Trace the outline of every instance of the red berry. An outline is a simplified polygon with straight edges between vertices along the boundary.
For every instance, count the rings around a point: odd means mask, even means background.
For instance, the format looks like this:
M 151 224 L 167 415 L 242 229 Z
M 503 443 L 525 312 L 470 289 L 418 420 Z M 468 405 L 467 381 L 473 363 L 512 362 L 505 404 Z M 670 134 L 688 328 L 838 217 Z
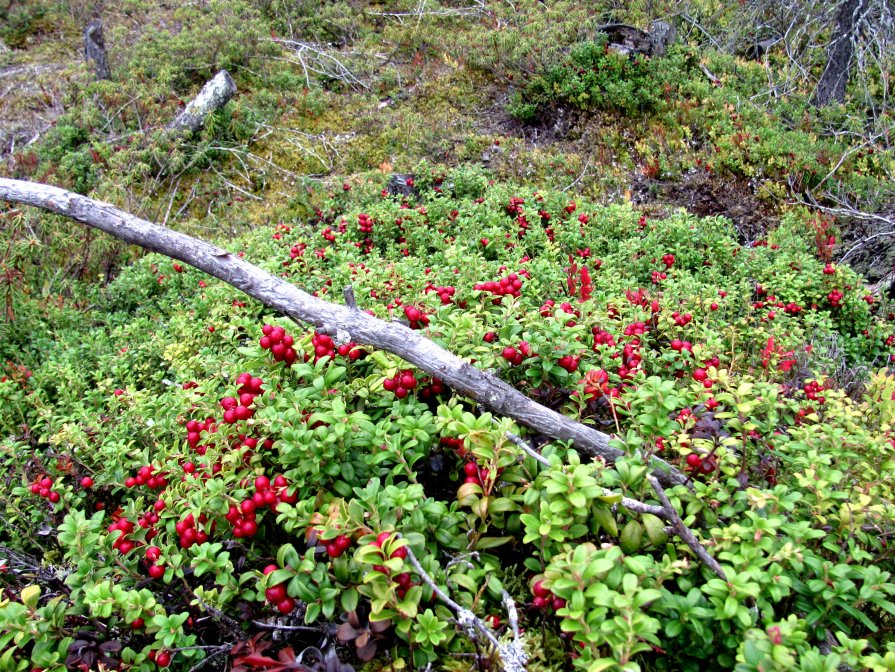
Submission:
M 255 478 L 254 484 L 257 491 L 263 491 L 267 490 L 270 486 L 270 481 L 268 477 L 262 475 Z
M 268 587 L 265 592 L 265 597 L 268 602 L 275 604 L 285 599 L 288 595 L 287 595 L 285 583 L 281 583 L 276 585 Z
M 94 484 L 93 478 L 86 476 L 81 479 L 81 486 L 86 489 L 91 488 Z
M 542 581 L 538 581 L 533 584 L 532 588 L 532 592 L 536 597 L 545 598 L 550 595 L 550 591 L 545 588 Z
M 265 566 L 263 570 L 263 575 L 267 575 L 279 569 L 278 565 L 274 564 L 270 564 L 266 566 Z
M 702 459 L 697 453 L 692 453 L 687 456 L 686 461 L 688 466 L 695 469 L 701 465 Z
M 170 664 L 171 660 L 171 654 L 166 651 L 161 651 L 156 654 L 155 660 L 156 664 L 160 667 L 166 667 Z
M 159 579 L 163 577 L 165 572 L 165 568 L 161 565 L 153 564 L 148 569 L 148 573 L 151 578 L 155 579 Z
M 287 597 L 277 603 L 277 608 L 280 613 L 285 615 L 290 613 L 294 610 L 295 606 L 295 602 L 291 597 Z

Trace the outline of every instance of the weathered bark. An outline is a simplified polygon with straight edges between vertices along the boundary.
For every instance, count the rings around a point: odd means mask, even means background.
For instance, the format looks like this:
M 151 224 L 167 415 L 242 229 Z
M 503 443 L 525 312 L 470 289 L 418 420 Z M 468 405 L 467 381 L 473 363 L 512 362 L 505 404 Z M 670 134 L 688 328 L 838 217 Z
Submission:
M 479 370 L 434 343 L 419 332 L 397 323 L 389 323 L 366 314 L 356 307 L 339 305 L 322 300 L 212 244 L 143 220 L 107 204 L 56 187 L 23 181 L 0 178 L 0 200 L 34 206 L 72 218 L 128 242 L 184 262 L 228 283 L 268 306 L 293 318 L 314 325 L 341 340 L 370 345 L 392 353 L 442 380 L 454 390 L 471 398 L 497 414 L 512 418 L 521 424 L 554 439 L 572 441 L 578 451 L 585 455 L 615 461 L 623 452 L 609 446 L 609 437 L 538 404 L 495 376 Z M 653 457 L 654 473 L 662 483 L 669 485 L 686 483 L 688 478 L 662 460 Z
M 236 94 L 236 86 L 230 74 L 225 70 L 221 70 L 203 86 L 199 93 L 177 116 L 168 126 L 169 130 L 176 131 L 194 132 L 199 130 L 204 124 L 208 116 L 225 105 Z
M 390 196 L 411 197 L 415 199 L 419 197 L 419 191 L 413 184 L 414 175 L 410 174 L 404 174 L 394 173 L 389 176 L 387 187 L 387 191 Z
M 86 27 L 84 31 L 84 41 L 85 55 L 88 62 L 91 65 L 97 80 L 107 80 L 111 79 L 111 74 L 108 62 L 104 40 L 101 20 L 97 18 L 90 22 Z
M 816 107 L 822 107 L 834 102 L 840 103 L 844 101 L 846 88 L 849 80 L 851 65 L 855 48 L 856 31 L 860 17 L 866 8 L 867 0 L 843 0 L 837 11 L 836 23 L 827 54 L 827 63 L 816 88 L 812 102 Z
M 607 24 L 597 28 L 597 31 L 606 35 L 608 48 L 623 55 L 629 55 L 633 53 L 646 54 L 650 53 L 652 46 L 650 35 L 641 29 L 625 24 Z
M 656 20 L 650 24 L 650 55 L 660 57 L 665 55 L 668 47 L 676 41 L 677 33 L 675 26 L 668 22 Z

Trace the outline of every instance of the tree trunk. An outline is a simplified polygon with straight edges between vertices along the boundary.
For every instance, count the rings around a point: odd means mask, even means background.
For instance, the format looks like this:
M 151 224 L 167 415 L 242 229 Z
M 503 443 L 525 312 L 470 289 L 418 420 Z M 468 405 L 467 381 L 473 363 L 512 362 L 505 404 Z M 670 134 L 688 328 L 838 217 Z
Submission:
M 837 11 L 835 27 L 827 53 L 827 63 L 816 88 L 812 103 L 819 108 L 835 102 L 840 103 L 844 102 L 846 88 L 848 83 L 855 46 L 856 34 L 860 16 L 866 8 L 867 0 L 843 0 Z
M 571 442 L 582 455 L 612 462 L 625 453 L 609 445 L 610 437 L 539 404 L 495 376 L 480 370 L 434 343 L 419 332 L 399 323 L 380 320 L 362 311 L 346 296 L 349 305 L 334 304 L 308 294 L 292 284 L 210 243 L 144 220 L 104 203 L 56 187 L 24 181 L 0 178 L 0 201 L 31 205 L 75 219 L 125 241 L 182 261 L 231 285 L 267 306 L 296 320 L 317 326 L 340 342 L 354 341 L 392 353 L 443 381 L 454 390 L 469 397 L 493 412 L 510 418 L 550 438 Z M 686 476 L 661 459 L 651 457 L 652 473 L 665 485 L 689 484 Z
M 111 79 L 111 73 L 108 63 L 104 40 L 101 20 L 97 18 L 90 22 L 84 30 L 84 35 L 85 55 L 88 62 L 92 67 L 97 80 L 107 80 Z
M 168 128 L 173 131 L 195 132 L 201 128 L 208 116 L 225 105 L 236 93 L 236 86 L 230 74 L 225 70 L 221 70 L 203 86 L 199 93 L 177 116 L 171 123 Z

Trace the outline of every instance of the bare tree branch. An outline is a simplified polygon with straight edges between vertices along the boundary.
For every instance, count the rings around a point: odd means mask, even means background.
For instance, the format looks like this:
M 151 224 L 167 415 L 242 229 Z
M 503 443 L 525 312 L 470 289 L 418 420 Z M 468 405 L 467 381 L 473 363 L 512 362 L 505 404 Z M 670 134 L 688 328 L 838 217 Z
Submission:
M 423 370 L 440 378 L 452 388 L 495 412 L 554 439 L 571 441 L 581 454 L 611 462 L 625 453 L 610 446 L 608 435 L 574 421 L 533 401 L 497 377 L 478 369 L 437 345 L 420 333 L 400 324 L 386 322 L 347 306 L 324 301 L 212 244 L 135 217 L 109 204 L 88 198 L 56 187 L 23 181 L 0 178 L 0 200 L 34 206 L 72 218 L 128 242 L 182 261 L 237 288 L 271 308 L 302 322 L 314 325 L 358 343 L 370 345 L 394 354 Z M 688 479 L 683 474 L 658 458 L 652 456 L 650 464 L 656 477 L 666 484 L 686 484 Z
M 647 478 L 663 505 L 664 510 L 668 514 L 674 533 L 681 538 L 694 553 L 698 559 L 723 580 L 727 580 L 726 575 L 720 565 L 701 544 L 690 529 L 685 525 L 668 497 L 659 481 L 651 475 L 647 475 Z

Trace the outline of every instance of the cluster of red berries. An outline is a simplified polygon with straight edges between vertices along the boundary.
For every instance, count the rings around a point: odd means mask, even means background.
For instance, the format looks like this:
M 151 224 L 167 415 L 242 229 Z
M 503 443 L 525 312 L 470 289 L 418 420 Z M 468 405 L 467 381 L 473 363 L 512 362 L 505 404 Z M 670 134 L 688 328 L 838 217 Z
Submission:
M 823 274 L 828 275 L 834 275 L 836 272 L 835 267 L 830 263 L 826 263 L 823 270 Z
M 325 543 L 325 548 L 327 555 L 331 558 L 339 558 L 351 545 L 352 541 L 350 537 L 346 535 L 339 535 Z
M 375 541 L 370 542 L 370 546 L 371 546 L 381 549 L 381 555 L 384 560 L 385 558 L 385 552 L 382 548 L 392 537 L 394 533 L 388 532 L 380 532 Z M 402 546 L 392 551 L 388 556 L 388 559 L 392 559 L 399 558 L 403 560 L 407 557 L 407 551 L 406 546 Z M 384 573 L 388 573 L 389 570 L 385 567 L 376 564 L 372 569 Z
M 262 332 L 263 336 L 259 339 L 259 344 L 261 348 L 270 351 L 275 361 L 280 362 L 284 362 L 288 365 L 293 364 L 297 358 L 297 353 L 293 347 L 294 339 L 291 335 L 287 334 L 283 327 L 266 324 L 262 328 Z
M 409 395 L 410 391 L 416 388 L 418 382 L 414 374 L 410 369 L 400 371 L 394 376 L 390 378 L 386 378 L 383 382 L 383 386 L 386 391 L 394 392 L 395 396 L 400 399 L 404 399 Z
M 194 451 L 200 455 L 206 455 L 207 447 L 199 444 L 202 431 L 210 434 L 216 432 L 216 420 L 212 417 L 208 417 L 203 421 L 191 420 L 186 423 L 187 437 L 187 443 Z
M 159 533 L 153 526 L 157 524 L 160 519 L 158 513 L 164 509 L 165 505 L 164 500 L 158 499 L 154 505 L 154 508 L 146 513 L 140 515 L 137 520 L 137 525 L 143 529 L 148 529 L 144 539 L 149 542 Z
M 505 347 L 501 352 L 501 356 L 513 366 L 517 366 L 521 364 L 524 359 L 535 356 L 531 348 L 529 343 L 525 341 L 521 341 L 517 347 L 509 346 Z
M 514 216 L 520 214 L 524 211 L 522 207 L 525 203 L 525 199 L 518 197 L 511 197 L 509 203 L 506 207 L 507 213 Z
M 465 458 L 469 453 L 464 444 L 464 440 L 462 438 L 450 437 L 442 437 L 440 440 L 440 444 L 455 451 L 460 458 Z
M 693 318 L 692 314 L 688 313 L 682 314 L 676 311 L 672 313 L 672 317 L 674 320 L 676 325 L 681 327 L 685 326 L 691 322 Z
M 300 243 L 291 247 L 290 252 L 290 258 L 293 260 L 304 256 L 304 253 L 307 248 L 307 243 Z M 284 262 L 284 265 L 288 265 L 288 262 Z
M 265 599 L 275 607 L 282 614 L 290 614 L 294 609 L 296 604 L 294 599 L 288 596 L 285 581 L 281 583 L 269 586 L 265 591 Z M 272 564 L 264 567 L 263 574 L 266 576 L 279 569 L 277 565 Z
M 597 350 L 598 346 L 604 345 L 615 346 L 616 344 L 614 337 L 610 332 L 601 329 L 600 327 L 595 326 L 590 329 L 594 340 L 592 349 Z
M 696 368 L 693 373 L 692 376 L 695 381 L 702 383 L 705 389 L 709 389 L 712 387 L 713 383 L 709 377 L 708 372 L 703 368 Z
M 543 581 L 536 581 L 532 586 L 533 599 L 531 603 L 532 608 L 539 611 L 558 611 L 566 606 L 566 601 L 554 595 L 544 586 Z
M 689 351 L 692 355 L 692 343 L 688 341 L 682 341 L 678 339 L 673 339 L 670 344 L 671 349 L 679 353 L 685 351 Z
M 580 363 L 580 356 L 564 355 L 558 360 L 557 364 L 568 372 L 573 373 L 577 370 Z
M 164 489 L 167 485 L 166 473 L 155 473 L 155 468 L 150 465 L 143 465 L 137 472 L 136 476 L 128 477 L 125 481 L 125 487 L 130 488 L 145 485 L 152 490 L 159 490 Z
M 521 289 L 523 285 L 521 277 L 516 273 L 512 273 L 497 281 L 490 281 L 475 284 L 474 289 L 490 293 L 497 296 L 493 301 L 495 305 L 499 304 L 502 296 L 508 295 L 513 297 L 517 297 L 521 296 Z
M 110 533 L 117 531 L 121 532 L 113 542 L 113 548 L 124 554 L 129 553 L 135 546 L 137 542 L 127 537 L 134 531 L 134 523 L 123 517 L 109 525 L 107 529 Z
M 609 385 L 608 373 L 602 369 L 593 369 L 586 372 L 583 379 L 579 381 L 584 387 L 585 399 L 590 401 L 604 397 L 608 397 L 617 398 L 620 394 L 620 390 Z
M 694 473 L 709 474 L 716 470 L 718 466 L 716 455 L 712 454 L 704 458 L 694 452 L 687 455 L 686 462 L 688 468 Z
M 238 397 L 227 396 L 221 399 L 220 405 L 224 411 L 223 416 L 223 421 L 228 424 L 233 424 L 237 422 L 250 419 L 254 414 L 252 407 L 255 397 L 262 394 L 263 379 L 253 377 L 248 373 L 242 373 L 237 377 L 236 382 L 239 386 L 237 390 Z
M 52 490 L 53 482 L 52 478 L 46 475 L 44 475 L 33 482 L 30 487 L 30 492 L 43 498 L 48 500 L 52 503 L 59 503 L 61 496 L 58 491 Z
M 632 324 L 626 326 L 623 332 L 624 336 L 641 336 L 649 331 L 649 327 L 646 323 L 639 321 Z
M 490 475 L 490 470 L 485 467 L 480 467 L 476 462 L 469 460 L 463 466 L 464 483 L 471 483 L 481 485 L 486 482 Z
M 438 295 L 442 305 L 449 305 L 454 303 L 454 297 L 457 289 L 453 286 L 437 286 L 430 282 L 424 288 L 424 293 L 434 292 Z M 465 306 L 465 302 L 458 304 L 461 308 Z
M 824 388 L 822 384 L 815 380 L 806 382 L 803 386 L 803 390 L 805 393 L 807 398 L 820 404 L 825 403 L 825 398 L 821 393 Z
M 254 483 L 255 491 L 250 498 L 242 501 L 239 506 L 231 505 L 224 517 L 233 527 L 234 538 L 252 537 L 257 533 L 258 527 L 257 520 L 258 510 L 266 507 L 275 512 L 280 503 L 294 504 L 298 498 L 298 493 L 288 494 L 288 480 L 282 475 L 277 475 L 272 482 L 268 477 L 261 475 L 256 477 Z
M 352 342 L 347 343 L 337 346 L 331 337 L 322 333 L 315 332 L 312 338 L 312 346 L 314 349 L 314 363 L 325 357 L 333 358 L 336 354 L 348 358 L 352 361 L 356 361 L 364 357 L 365 351 L 358 347 L 356 343 Z M 309 358 L 305 356 L 305 362 Z
M 543 317 L 553 317 L 556 304 L 555 300 L 549 299 L 540 307 L 540 315 Z M 559 307 L 566 314 L 572 315 L 577 318 L 580 318 L 580 312 L 576 309 L 568 302 L 562 302 Z M 567 327 L 573 327 L 577 324 L 574 319 L 565 322 Z
M 429 325 L 429 317 L 418 308 L 406 304 L 403 309 L 405 316 L 408 320 L 411 329 L 421 329 Z
M 407 549 L 404 545 L 394 549 L 387 555 L 384 546 L 391 546 L 391 538 L 394 533 L 386 532 L 381 532 L 375 541 L 369 543 L 369 545 L 380 549 L 380 555 L 384 561 L 386 556 L 390 559 L 399 558 L 403 560 L 407 557 Z M 398 585 L 395 591 L 398 599 L 403 599 L 410 588 L 415 585 L 411 575 L 407 572 L 400 572 L 391 578 Z M 373 571 L 385 574 L 390 574 L 389 568 L 383 565 L 373 565 Z
M 172 657 L 170 652 L 163 650 L 156 651 L 152 650 L 147 654 L 147 658 L 152 662 L 155 662 L 160 667 L 167 667 L 170 665 Z
M 363 243 L 356 243 L 357 246 L 361 248 L 363 252 L 368 253 L 372 251 L 373 245 L 372 237 L 373 229 L 373 220 L 369 215 L 362 213 L 358 215 L 358 231 L 364 236 Z
M 842 292 L 838 290 L 832 290 L 827 296 L 827 298 L 832 307 L 836 308 L 839 307 L 843 297 L 844 296 Z
M 667 280 L 667 273 L 658 271 L 652 271 L 651 276 L 651 280 L 652 284 L 658 285 L 662 281 Z
M 666 265 L 666 269 L 671 268 L 675 262 L 675 256 L 672 254 L 665 254 L 662 258 L 662 262 Z
M 621 357 L 622 361 L 618 368 L 618 375 L 623 379 L 632 377 L 642 362 L 642 358 L 640 353 L 641 341 L 635 337 L 630 343 L 626 344 L 622 349 L 621 353 L 616 353 L 613 358 Z
M 418 381 L 419 386 L 418 397 L 425 401 L 432 399 L 444 393 L 446 387 L 441 379 L 434 377 L 430 378 L 426 377 Z
M 201 544 L 207 542 L 209 537 L 208 533 L 202 529 L 197 529 L 196 524 L 196 520 L 192 513 L 189 513 L 181 520 L 175 524 L 175 531 L 179 537 L 179 541 L 181 548 L 187 549 L 196 544 Z M 198 521 L 201 526 L 208 522 L 205 514 L 201 514 Z

